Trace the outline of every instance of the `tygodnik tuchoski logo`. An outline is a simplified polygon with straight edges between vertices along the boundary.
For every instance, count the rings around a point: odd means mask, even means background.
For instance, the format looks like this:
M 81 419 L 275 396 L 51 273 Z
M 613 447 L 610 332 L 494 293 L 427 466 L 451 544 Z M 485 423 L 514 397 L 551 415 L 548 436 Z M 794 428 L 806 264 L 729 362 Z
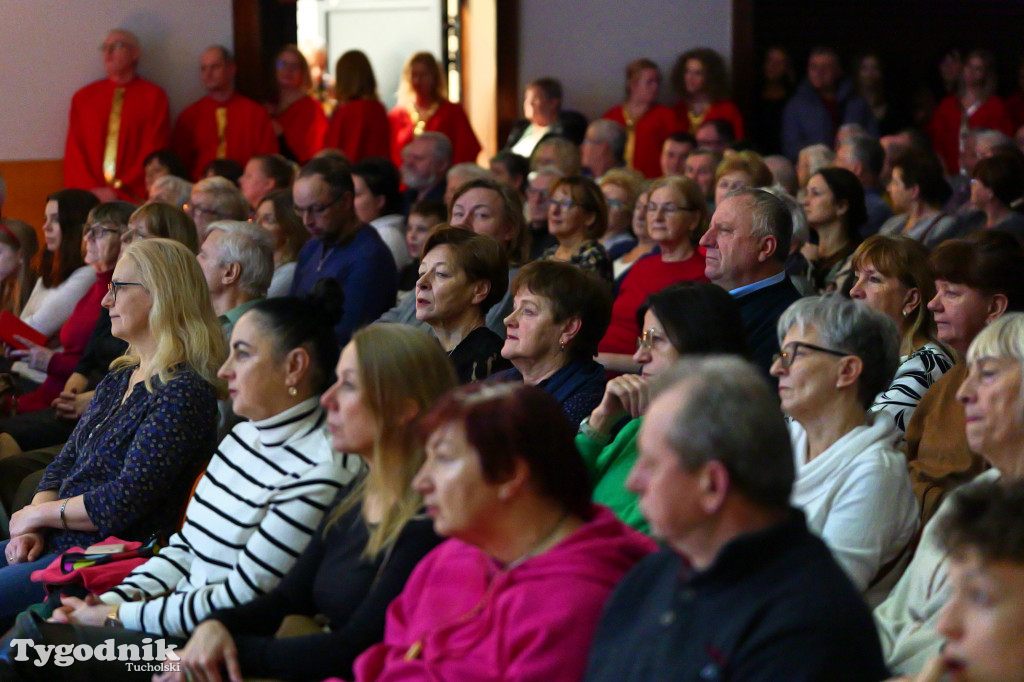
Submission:
M 82 644 L 35 644 L 32 639 L 18 638 L 10 642 L 15 651 L 14 661 L 25 662 L 32 660 L 35 666 L 42 667 L 51 662 L 58 667 L 67 667 L 78 661 L 84 662 L 90 660 L 125 662 L 129 670 L 135 672 L 149 671 L 153 672 L 170 671 L 178 671 L 180 658 L 174 651 L 176 644 L 167 644 L 164 639 L 154 639 L 146 637 L 141 640 L 143 644 L 115 644 L 115 639 L 107 639 L 97 646 Z

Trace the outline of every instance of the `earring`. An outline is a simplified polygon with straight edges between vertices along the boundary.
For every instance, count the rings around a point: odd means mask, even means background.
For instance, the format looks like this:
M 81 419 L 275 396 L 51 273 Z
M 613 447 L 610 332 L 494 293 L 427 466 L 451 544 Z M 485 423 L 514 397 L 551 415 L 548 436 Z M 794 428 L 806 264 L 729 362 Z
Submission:
M 565 343 L 560 341 L 560 353 L 564 353 L 566 346 L 566 344 Z
M 287 390 L 289 395 L 293 397 L 297 395 L 297 389 L 293 386 L 288 386 Z
M 905 310 L 904 309 L 903 313 L 902 313 L 905 318 L 909 316 L 909 311 Z

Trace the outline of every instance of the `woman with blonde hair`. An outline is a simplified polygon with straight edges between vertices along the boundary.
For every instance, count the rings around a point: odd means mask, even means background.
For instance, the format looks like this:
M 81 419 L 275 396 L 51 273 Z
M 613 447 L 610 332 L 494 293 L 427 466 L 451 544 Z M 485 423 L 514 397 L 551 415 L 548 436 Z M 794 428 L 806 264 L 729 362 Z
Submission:
M 128 246 L 116 266 L 103 305 L 110 310 L 112 333 L 128 343 L 127 353 L 115 361 L 61 453 L 47 468 L 31 504 L 11 516 L 10 541 L 0 544 L 0 627 L 8 628 L 16 613 L 44 597 L 42 586 L 29 580 L 32 571 L 47 566 L 59 553 L 73 546 L 87 547 L 112 535 L 128 540 L 142 540 L 174 530 L 182 505 L 198 473 L 217 445 L 217 397 L 224 389 L 215 374 L 226 355 L 226 342 L 211 305 L 206 282 L 194 254 L 178 242 L 165 239 L 150 239 Z
M 331 117 L 324 141 L 324 147 L 340 149 L 352 164 L 370 156 L 389 157 L 390 129 L 387 113 L 378 96 L 376 79 L 371 65 L 364 52 L 350 49 L 338 58 L 335 69 L 335 94 L 338 104 Z
M 631 230 L 635 203 L 645 182 L 643 176 L 636 172 L 623 168 L 616 168 L 608 171 L 598 180 L 598 185 L 605 198 L 608 209 L 608 224 L 606 232 L 601 241 L 613 262 L 636 246 L 637 241 Z
M 291 190 L 275 190 L 262 199 L 257 207 L 254 220 L 258 225 L 269 232 L 274 243 L 274 273 L 266 297 L 286 296 L 290 290 L 299 252 L 311 236 L 295 212 Z
M 281 154 L 301 164 L 305 163 L 323 148 L 323 140 L 329 123 L 320 102 L 309 94 L 312 88 L 312 80 L 308 61 L 296 45 L 290 44 L 280 48 L 275 60 L 275 92 L 273 100 L 266 105 L 271 117 Z
M 625 101 L 605 112 L 602 117 L 617 122 L 625 128 L 627 135 L 624 157 L 627 165 L 648 178 L 661 176 L 660 155 L 666 138 L 679 129 L 679 124 L 673 111 L 668 107 L 657 103 L 661 77 L 657 64 L 649 59 L 643 58 L 630 62 L 626 68 Z
M 194 253 L 198 253 L 200 246 L 195 222 L 185 211 L 175 206 L 159 203 L 152 203 L 141 206 L 133 212 L 128 221 L 128 228 L 121 236 L 122 246 L 127 246 L 138 240 L 155 237 L 172 239 L 181 243 Z
M 388 115 L 391 138 L 391 157 L 397 167 L 402 165 L 402 150 L 417 136 L 426 131 L 440 132 L 446 136 L 452 144 L 452 164 L 475 161 L 481 150 L 481 146 L 462 107 L 449 101 L 446 83 L 442 70 L 434 56 L 428 52 L 419 52 L 412 55 L 405 64 L 398 93 L 398 102 Z
M 752 151 L 741 151 L 728 156 L 717 166 L 715 181 L 715 206 L 719 205 L 728 193 L 741 189 L 767 187 L 772 185 L 774 181 L 772 173 L 759 154 Z
M 25 222 L 10 218 L 0 219 L 0 310 L 6 310 L 16 315 L 20 314 L 30 295 L 37 277 L 32 261 L 38 251 L 39 243 L 34 229 Z

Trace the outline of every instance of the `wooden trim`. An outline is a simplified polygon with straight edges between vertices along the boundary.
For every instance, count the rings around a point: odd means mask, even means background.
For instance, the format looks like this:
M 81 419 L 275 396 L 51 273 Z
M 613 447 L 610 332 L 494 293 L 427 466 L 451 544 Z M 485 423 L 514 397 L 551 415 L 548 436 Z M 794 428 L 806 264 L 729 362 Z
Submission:
M 268 100 L 272 93 L 272 62 L 277 52 L 283 45 L 297 42 L 296 7 L 294 1 L 284 0 L 232 0 L 234 40 L 237 67 L 236 86 L 239 92 L 258 101 Z
M 732 23 L 732 54 L 731 65 L 733 97 L 743 116 L 745 121 L 753 121 L 753 109 L 756 97 L 755 88 L 760 67 L 754 44 L 754 0 L 733 0 Z
M 519 80 L 519 0 L 497 0 L 497 74 L 496 85 L 497 145 L 499 149 L 503 148 L 513 122 L 520 117 L 520 94 L 518 90 Z

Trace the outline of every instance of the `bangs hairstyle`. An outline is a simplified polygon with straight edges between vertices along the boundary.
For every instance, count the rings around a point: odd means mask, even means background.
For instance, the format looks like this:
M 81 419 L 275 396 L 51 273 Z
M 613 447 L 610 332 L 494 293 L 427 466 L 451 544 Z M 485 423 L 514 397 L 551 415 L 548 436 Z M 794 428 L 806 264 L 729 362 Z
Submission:
M 674 349 L 681 355 L 702 354 L 728 354 L 750 359 L 750 353 L 747 337 L 738 303 L 725 289 L 712 283 L 687 281 L 675 284 L 648 296 L 637 312 L 637 327 L 643 332 L 645 315 L 649 310 L 658 319 Z
M 1012 234 L 996 229 L 990 229 L 975 233 L 966 238 L 946 240 L 935 247 L 930 256 L 929 263 L 934 279 L 964 285 L 988 295 L 1002 294 L 1007 297 L 1009 311 L 1024 311 L 1024 250 L 1019 240 Z
M 935 297 L 936 293 L 934 278 L 929 268 L 927 249 L 919 242 L 907 237 L 876 234 L 868 238 L 856 249 L 851 259 L 852 269 L 856 272 L 870 265 L 883 276 L 895 279 L 905 288 L 919 290 L 920 302 L 914 311 L 912 319 L 903 339 L 909 343 L 916 336 L 922 335 L 932 342 L 937 342 L 936 327 L 932 313 L 927 307 L 927 303 Z
M 710 215 L 705 198 L 701 189 L 693 180 L 684 176 L 675 175 L 662 177 L 654 181 L 647 190 L 648 202 L 651 194 L 658 189 L 666 187 L 672 191 L 680 207 L 697 211 L 699 218 L 697 225 L 690 231 L 689 238 L 692 244 L 696 247 L 702 235 L 706 232 L 710 219 Z
M 603 194 L 595 182 L 585 177 L 577 175 L 558 179 L 554 182 L 549 191 L 549 196 L 553 196 L 558 189 L 564 187 L 568 189 L 571 199 L 581 207 L 583 211 L 593 217 L 593 221 L 584 227 L 584 237 L 589 240 L 596 240 L 603 236 L 607 228 L 607 204 Z
M 424 418 L 420 430 L 424 443 L 434 431 L 448 424 L 457 424 L 464 429 L 467 441 L 477 452 L 484 480 L 493 485 L 509 480 L 515 474 L 517 459 L 525 462 L 529 469 L 528 487 L 541 497 L 555 503 L 564 511 L 586 519 L 592 516 L 590 478 L 582 459 L 574 445 L 575 433 L 554 398 L 546 391 L 537 387 L 518 384 L 496 384 L 478 383 L 464 386 L 444 396 Z
M 432 229 L 424 244 L 422 253 L 424 257 L 435 247 L 448 246 L 451 250 L 456 266 L 466 274 L 469 285 L 483 280 L 489 282 L 489 292 L 482 302 L 478 304 L 481 314 L 486 314 L 489 309 L 502 300 L 508 288 L 508 259 L 500 244 L 490 236 L 476 233 L 461 227 L 454 227 L 447 223 L 441 223 Z
M 126 202 L 118 201 L 100 203 L 90 211 L 87 221 L 87 225 L 90 223 L 97 223 L 111 225 L 117 228 L 120 232 L 124 231 L 130 218 L 136 209 L 136 205 Z
M 168 238 L 177 241 L 185 246 L 196 255 L 199 250 L 199 246 L 197 229 L 192 218 L 180 208 L 159 202 L 154 202 L 140 207 L 130 216 L 129 222 L 141 222 L 152 237 Z
M 453 196 L 452 201 L 453 206 L 465 193 L 473 189 L 485 189 L 496 192 L 500 196 L 504 219 L 507 223 L 511 223 L 513 237 L 505 249 L 511 265 L 519 265 L 528 261 L 531 242 L 530 232 L 523 209 L 521 198 L 514 188 L 491 179 L 473 179 L 461 185 Z
M 458 386 L 455 372 L 444 351 L 432 336 L 420 328 L 395 324 L 373 324 L 356 332 L 351 339 L 357 355 L 359 380 L 365 404 L 373 419 L 375 435 L 369 474 L 337 507 L 327 525 L 327 529 L 356 504 L 362 504 L 370 490 L 384 502 L 380 521 L 369 528 L 369 537 L 363 556 L 372 559 L 394 544 L 406 523 L 419 512 L 422 501 L 410 484 L 423 462 L 423 453 L 418 434 L 418 417 L 401 422 L 412 404 L 421 417 L 445 393 Z
M 568 263 L 551 260 L 543 260 L 529 263 L 523 266 L 514 277 L 510 286 L 513 297 L 523 289 L 545 299 L 550 307 L 554 322 L 559 324 L 574 316 L 581 321 L 580 330 L 565 348 L 574 359 L 588 360 L 596 355 L 598 345 L 607 330 L 611 318 L 612 298 L 610 285 L 602 279 Z
M 434 80 L 433 95 L 436 101 L 446 100 L 448 94 L 447 83 L 443 72 L 436 58 L 429 52 L 422 51 L 412 54 L 403 67 L 401 79 L 397 95 L 399 106 L 404 107 L 412 105 L 417 99 L 411 83 L 411 73 L 414 65 L 425 66 Z
M 975 551 L 983 562 L 1009 562 L 1019 566 L 1024 565 L 1024 482 L 1018 480 L 1010 483 L 997 481 L 966 485 L 958 489 L 952 496 L 950 513 L 941 518 L 939 529 L 942 545 L 955 557 L 962 558 Z
M 46 201 L 57 201 L 59 230 L 61 234 L 61 241 L 56 253 L 43 249 L 40 262 L 40 276 L 44 286 L 51 288 L 63 283 L 76 269 L 84 265 L 83 240 L 84 226 L 90 211 L 100 203 L 96 196 L 89 191 L 78 189 L 65 189 L 49 195 Z
M 179 242 L 162 238 L 153 238 L 135 242 L 126 247 L 120 256 L 135 265 L 139 282 L 152 298 L 152 307 L 149 314 L 149 330 L 157 345 L 150 363 L 151 370 L 144 378 L 145 388 L 152 393 L 152 378 L 155 374 L 165 384 L 173 379 L 178 365 L 184 363 L 215 387 L 218 397 L 226 398 L 226 384 L 217 377 L 217 372 L 227 355 L 227 344 L 218 319 L 213 310 L 205 278 L 194 254 Z M 130 344 L 125 355 L 113 361 L 111 370 L 140 364 L 138 349 Z
M 375 76 L 372 67 L 366 54 L 359 50 L 349 50 L 341 55 L 338 59 L 335 67 L 335 94 L 339 103 L 346 103 L 353 100 L 362 99 L 379 101 Z

